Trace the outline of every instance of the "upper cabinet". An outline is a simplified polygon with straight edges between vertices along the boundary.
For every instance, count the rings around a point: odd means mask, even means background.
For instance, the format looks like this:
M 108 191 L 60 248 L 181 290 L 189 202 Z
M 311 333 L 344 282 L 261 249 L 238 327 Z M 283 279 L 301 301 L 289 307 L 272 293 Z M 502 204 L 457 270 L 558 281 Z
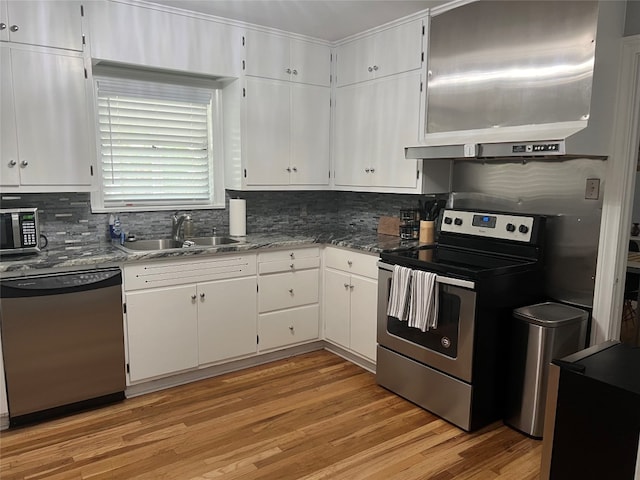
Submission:
M 240 29 L 229 25 L 182 14 L 171 13 L 150 8 L 99 0 L 87 3 L 89 23 L 91 57 L 100 61 L 107 61 L 138 66 L 220 77 L 238 77 L 241 73 L 242 33 Z
M 0 182 L 3 191 L 43 192 L 48 191 L 88 191 L 91 187 L 91 122 L 88 116 L 86 84 L 83 59 L 80 53 L 11 44 L 0 44 L 0 95 L 2 103 L 1 115 Z
M 386 29 L 372 35 L 342 44 L 336 48 L 337 61 L 336 74 L 336 82 L 338 87 L 405 72 L 422 68 L 423 61 L 423 43 L 424 31 L 423 20 L 419 19 L 404 24 Z
M 246 62 L 245 71 L 246 75 L 324 86 L 330 86 L 330 61 L 331 57 L 330 48 L 326 45 L 304 41 L 283 36 L 250 30 L 246 34 Z
M 39 0 L 10 0 L 8 1 L 0 1 L 0 41 L 42 46 L 81 51 L 83 47 L 81 16 L 82 9 L 80 1 L 66 0 Z

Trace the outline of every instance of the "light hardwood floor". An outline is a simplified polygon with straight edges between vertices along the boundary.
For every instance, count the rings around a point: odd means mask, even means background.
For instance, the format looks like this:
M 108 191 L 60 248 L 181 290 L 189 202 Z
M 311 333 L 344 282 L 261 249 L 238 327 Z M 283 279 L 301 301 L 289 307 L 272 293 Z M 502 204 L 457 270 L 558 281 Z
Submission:
M 468 434 L 378 386 L 372 374 L 326 351 L 319 351 L 132 399 L 117 404 L 26 427 L 0 433 L 0 479 L 11 479 L 261 479 L 338 479 L 525 480 L 538 478 L 542 442 L 529 439 L 498 422 L 472 434 Z

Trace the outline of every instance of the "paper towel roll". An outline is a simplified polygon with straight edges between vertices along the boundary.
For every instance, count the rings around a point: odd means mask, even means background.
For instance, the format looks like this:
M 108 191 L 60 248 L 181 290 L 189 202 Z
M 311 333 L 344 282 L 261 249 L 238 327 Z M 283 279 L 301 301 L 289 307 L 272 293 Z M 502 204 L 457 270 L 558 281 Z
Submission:
M 231 236 L 246 236 L 246 200 L 242 199 L 229 199 L 229 231 Z

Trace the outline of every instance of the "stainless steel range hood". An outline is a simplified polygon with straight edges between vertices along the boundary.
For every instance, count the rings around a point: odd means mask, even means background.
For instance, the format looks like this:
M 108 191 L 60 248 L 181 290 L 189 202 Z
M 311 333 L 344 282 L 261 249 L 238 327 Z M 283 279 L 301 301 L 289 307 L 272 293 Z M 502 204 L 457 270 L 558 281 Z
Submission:
M 625 3 L 618 1 L 480 1 L 433 12 L 429 32 L 429 70 L 426 93 L 426 132 L 422 145 L 406 147 L 404 157 L 414 159 L 494 159 L 518 157 L 535 158 L 553 158 L 570 157 L 605 158 L 609 155 L 617 80 L 619 43 L 623 30 Z

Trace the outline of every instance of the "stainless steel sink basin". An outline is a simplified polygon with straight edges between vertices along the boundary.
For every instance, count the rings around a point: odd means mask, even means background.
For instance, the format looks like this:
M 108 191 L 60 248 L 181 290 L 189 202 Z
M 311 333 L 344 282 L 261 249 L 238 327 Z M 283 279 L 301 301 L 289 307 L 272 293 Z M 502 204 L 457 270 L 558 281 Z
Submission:
M 232 238 L 221 236 L 213 236 L 209 237 L 197 237 L 187 239 L 199 246 L 214 246 L 230 244 L 240 243 L 240 241 Z
M 194 243 L 196 247 L 215 246 L 239 243 L 241 241 L 232 238 L 221 236 L 212 236 L 210 237 L 200 237 L 190 238 L 184 241 L 177 241 L 170 239 L 154 239 L 127 241 L 122 246 L 125 250 L 136 251 L 153 251 L 188 248 L 193 248 Z

